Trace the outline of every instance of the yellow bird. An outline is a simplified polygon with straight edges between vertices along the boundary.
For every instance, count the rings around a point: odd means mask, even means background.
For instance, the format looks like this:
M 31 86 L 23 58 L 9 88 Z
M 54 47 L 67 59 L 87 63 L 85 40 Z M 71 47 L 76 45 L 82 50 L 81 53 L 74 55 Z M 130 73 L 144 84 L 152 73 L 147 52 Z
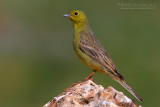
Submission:
M 89 25 L 88 20 L 84 12 L 78 10 L 74 10 L 66 14 L 64 14 L 64 16 L 69 18 L 71 21 L 74 27 L 74 28 L 73 47 L 76 54 L 80 59 L 83 63 L 93 70 L 93 71 L 89 76 L 85 78 L 85 80 L 89 79 L 95 72 L 99 72 L 104 73 L 111 77 L 113 79 L 118 82 L 125 88 L 134 96 L 140 101 L 142 101 L 142 100 L 133 90 L 129 85 L 127 85 L 122 76 L 118 71 L 112 60 L 101 44 L 96 37 Z

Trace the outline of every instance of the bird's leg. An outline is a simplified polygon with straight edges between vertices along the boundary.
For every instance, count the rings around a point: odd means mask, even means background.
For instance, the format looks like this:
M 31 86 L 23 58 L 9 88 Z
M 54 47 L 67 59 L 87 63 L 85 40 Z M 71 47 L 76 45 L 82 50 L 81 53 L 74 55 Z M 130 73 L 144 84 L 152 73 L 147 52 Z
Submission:
M 93 71 L 91 74 L 86 77 L 83 81 L 86 81 L 92 77 L 92 74 L 93 76 L 96 71 Z
M 93 71 L 90 75 L 87 76 L 84 80 L 77 82 L 73 85 L 71 86 L 74 86 L 81 83 L 85 82 L 90 79 L 91 79 L 92 75 L 97 71 Z

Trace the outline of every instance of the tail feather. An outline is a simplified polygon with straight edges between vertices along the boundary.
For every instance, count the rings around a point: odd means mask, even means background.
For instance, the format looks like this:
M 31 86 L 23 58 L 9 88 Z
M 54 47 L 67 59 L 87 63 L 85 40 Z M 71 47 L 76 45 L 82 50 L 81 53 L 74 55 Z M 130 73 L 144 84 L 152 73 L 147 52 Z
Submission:
M 124 81 L 119 81 L 120 84 L 125 88 L 134 96 L 136 97 L 134 98 L 137 98 L 141 103 L 143 101 L 141 97 L 137 95 L 129 85 Z

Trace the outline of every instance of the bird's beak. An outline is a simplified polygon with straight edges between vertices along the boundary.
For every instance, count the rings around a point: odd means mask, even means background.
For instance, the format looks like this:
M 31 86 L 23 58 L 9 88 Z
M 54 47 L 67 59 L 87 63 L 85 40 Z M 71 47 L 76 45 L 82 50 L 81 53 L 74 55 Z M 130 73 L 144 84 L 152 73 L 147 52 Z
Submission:
M 62 15 L 65 17 L 70 17 L 71 16 L 68 12 L 67 14 Z

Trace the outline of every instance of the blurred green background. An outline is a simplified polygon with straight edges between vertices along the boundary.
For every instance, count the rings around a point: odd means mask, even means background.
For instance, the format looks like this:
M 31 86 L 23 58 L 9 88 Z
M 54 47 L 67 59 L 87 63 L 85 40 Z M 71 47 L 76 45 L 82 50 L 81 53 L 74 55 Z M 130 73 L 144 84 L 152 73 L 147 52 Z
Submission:
M 128 84 L 143 98 L 144 102 L 140 103 L 136 100 L 140 104 L 145 107 L 155 107 L 159 106 L 160 84 L 160 14 L 159 1 L 151 0 L 134 0 L 130 1 L 124 0 L 115 0 L 111 1 L 101 0 L 102 1 L 94 0 L 90 1 L 60 0 L 1 0 L 0 3 L 0 107 L 41 107 L 64 90 L 73 83 L 81 80 L 91 73 L 90 69 L 81 63 L 75 54 L 72 48 L 73 27 L 70 21 L 62 16 L 63 14 L 75 9 L 83 10 L 87 15 L 91 26 L 97 37 L 101 42 L 112 58 L 117 68 L 123 76 Z M 124 94 L 134 99 L 134 97 L 127 92 L 124 88 L 114 81 L 109 78 L 108 76 L 97 73 L 93 77 L 96 83 L 104 86 L 105 88 L 110 85 L 120 91 L 124 92 Z

